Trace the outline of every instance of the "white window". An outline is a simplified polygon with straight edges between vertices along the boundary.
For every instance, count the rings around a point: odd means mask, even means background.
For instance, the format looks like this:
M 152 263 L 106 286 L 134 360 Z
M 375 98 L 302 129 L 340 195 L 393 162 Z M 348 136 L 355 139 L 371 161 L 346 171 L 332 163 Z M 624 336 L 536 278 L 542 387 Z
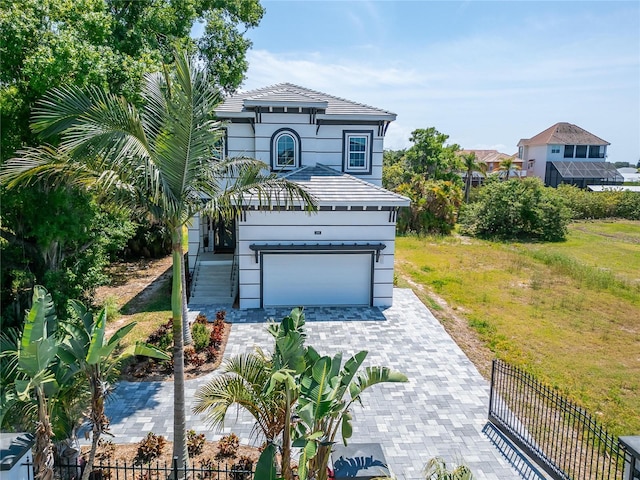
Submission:
M 344 171 L 354 173 L 370 173 L 371 169 L 371 154 L 372 131 L 346 131 L 344 134 Z
M 272 138 L 272 148 L 271 152 L 272 162 L 272 167 L 274 170 L 291 169 L 299 166 L 300 148 L 300 140 L 297 134 L 293 130 L 283 129 L 275 133 Z
M 551 153 L 554 154 L 560 153 L 560 147 L 558 146 L 552 146 L 551 149 Z

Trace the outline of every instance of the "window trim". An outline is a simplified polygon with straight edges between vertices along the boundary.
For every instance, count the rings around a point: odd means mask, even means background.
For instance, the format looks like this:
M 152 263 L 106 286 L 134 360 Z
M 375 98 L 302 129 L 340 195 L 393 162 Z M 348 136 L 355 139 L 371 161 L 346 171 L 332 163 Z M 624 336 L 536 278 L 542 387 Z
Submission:
M 372 171 L 373 143 L 373 130 L 343 130 L 343 172 L 351 174 L 357 174 L 370 175 Z M 349 139 L 352 137 L 365 137 L 367 140 L 367 144 L 365 150 L 365 165 L 362 167 L 349 167 Z
M 301 138 L 295 130 L 288 128 L 281 128 L 274 132 L 271 138 L 270 147 L 270 157 L 271 169 L 275 171 L 286 171 L 295 169 L 299 167 L 301 163 Z M 281 166 L 277 164 L 277 143 L 280 137 L 284 136 L 285 134 L 292 137 L 294 141 L 294 161 L 292 165 Z

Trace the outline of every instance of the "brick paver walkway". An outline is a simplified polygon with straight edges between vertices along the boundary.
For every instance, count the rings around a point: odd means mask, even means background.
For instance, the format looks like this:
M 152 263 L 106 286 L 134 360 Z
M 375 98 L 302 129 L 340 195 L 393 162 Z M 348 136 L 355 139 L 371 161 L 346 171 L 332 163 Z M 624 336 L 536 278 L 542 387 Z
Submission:
M 477 479 L 537 479 L 539 474 L 517 455 L 499 450 L 509 448 L 501 436 L 487 428 L 488 384 L 435 318 L 409 289 L 395 289 L 394 306 L 387 309 L 329 308 L 307 309 L 307 343 L 322 353 L 344 352 L 344 359 L 360 350 L 370 351 L 365 364 L 387 366 L 405 373 L 410 378 L 408 383 L 373 386 L 363 394 L 363 407 L 354 407 L 354 433 L 351 442 L 361 443 L 380 442 L 393 473 L 399 479 L 419 479 L 425 463 L 434 456 L 442 456 L 449 462 L 462 461 L 471 467 Z M 137 442 L 150 431 L 170 437 L 172 432 L 172 382 L 120 382 L 106 408 L 115 442 Z M 266 317 L 281 318 L 287 310 L 228 311 L 226 318 L 234 323 L 224 357 L 240 353 L 257 346 L 268 350 L 273 346 L 264 324 Z M 261 443 L 248 437 L 254 422 L 246 415 L 232 415 L 224 432 L 211 432 L 204 419 L 190 413 L 195 391 L 214 374 L 188 381 L 186 390 L 188 427 L 204 433 L 212 440 L 234 431 L 246 443 Z M 213 319 L 215 307 L 201 309 Z

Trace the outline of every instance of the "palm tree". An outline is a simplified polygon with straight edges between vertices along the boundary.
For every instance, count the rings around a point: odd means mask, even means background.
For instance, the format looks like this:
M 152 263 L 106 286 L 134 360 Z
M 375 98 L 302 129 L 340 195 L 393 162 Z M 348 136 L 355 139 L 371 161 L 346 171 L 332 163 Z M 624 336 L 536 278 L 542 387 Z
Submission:
M 223 135 L 224 126 L 213 118 L 213 109 L 221 100 L 220 94 L 208 80 L 205 69 L 198 67 L 187 54 L 176 53 L 174 71 L 147 75 L 142 94 L 144 105 L 139 109 L 122 98 L 93 87 L 85 91 L 75 87 L 53 89 L 34 111 L 33 129 L 45 137 L 60 136 L 60 144 L 57 149 L 47 146 L 33 148 L 19 152 L 19 157 L 8 161 L 3 167 L 0 178 L 11 187 L 38 178 L 64 178 L 73 184 L 94 190 L 110 200 L 150 215 L 170 230 L 172 241 L 172 293 L 171 297 L 174 346 L 174 452 L 180 470 L 188 461 L 184 389 L 182 297 L 182 228 L 194 215 L 204 211 L 214 211 L 230 217 L 241 207 L 247 197 L 256 197 L 262 203 L 294 204 L 300 201 L 311 211 L 315 206 L 313 199 L 301 187 L 272 175 L 264 175 L 267 165 L 256 160 L 244 158 L 215 161 L 212 156 L 216 143 Z
M 468 203 L 469 201 L 470 190 L 472 185 L 472 178 L 474 172 L 479 172 L 484 175 L 487 171 L 487 167 L 486 163 L 477 161 L 476 153 L 471 152 L 461 156 L 464 168 L 466 173 L 465 182 L 465 202 Z
M 274 442 L 284 429 L 285 421 L 285 396 L 282 389 L 276 389 L 268 394 L 264 391 L 270 380 L 271 374 L 271 360 L 262 351 L 254 351 L 234 357 L 227 361 L 222 370 L 222 374 L 215 377 L 208 383 L 199 388 L 195 395 L 197 400 L 193 412 L 199 414 L 204 413 L 213 428 L 221 429 L 224 425 L 224 421 L 228 410 L 234 405 L 241 407 L 251 414 L 256 422 L 254 429 L 262 434 L 268 442 Z
M 511 176 L 511 172 L 515 170 L 516 171 L 520 171 L 521 167 L 515 164 L 513 157 L 507 157 L 502 160 L 499 167 L 500 177 L 504 180 L 509 180 Z

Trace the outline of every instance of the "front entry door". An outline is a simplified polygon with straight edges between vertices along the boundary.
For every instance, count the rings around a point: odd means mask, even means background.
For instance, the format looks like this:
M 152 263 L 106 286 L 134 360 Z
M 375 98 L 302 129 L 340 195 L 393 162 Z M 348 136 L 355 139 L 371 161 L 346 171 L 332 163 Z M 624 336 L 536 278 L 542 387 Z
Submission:
M 219 217 L 217 222 L 215 222 L 214 229 L 214 252 L 219 253 L 233 253 L 235 248 L 236 239 L 235 232 L 235 221 L 234 219 L 226 221 Z

